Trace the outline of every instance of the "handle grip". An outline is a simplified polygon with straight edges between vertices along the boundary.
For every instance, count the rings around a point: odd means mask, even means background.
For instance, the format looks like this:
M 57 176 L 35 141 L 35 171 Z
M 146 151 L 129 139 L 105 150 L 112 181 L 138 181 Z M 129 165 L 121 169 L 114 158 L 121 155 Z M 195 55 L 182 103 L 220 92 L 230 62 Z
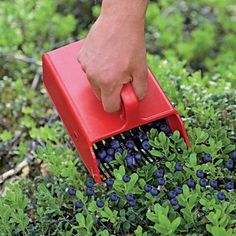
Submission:
M 129 83 L 124 85 L 121 92 L 122 108 L 122 118 L 125 119 L 127 124 L 131 124 L 138 120 L 139 114 L 139 105 L 137 97 L 135 93 L 131 84 L 132 83 Z

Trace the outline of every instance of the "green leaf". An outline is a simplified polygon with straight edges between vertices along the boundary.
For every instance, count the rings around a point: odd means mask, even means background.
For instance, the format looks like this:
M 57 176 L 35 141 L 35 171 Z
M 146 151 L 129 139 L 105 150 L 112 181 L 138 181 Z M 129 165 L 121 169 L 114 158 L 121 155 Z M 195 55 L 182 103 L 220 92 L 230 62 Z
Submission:
M 152 156 L 157 157 L 162 157 L 163 156 L 162 152 L 159 151 L 154 149 L 155 150 L 151 150 L 150 152 Z
M 157 214 L 155 214 L 151 212 L 147 212 L 146 215 L 149 220 L 155 223 L 159 222 L 158 221 L 158 218 Z
M 196 154 L 194 153 L 192 153 L 189 158 L 189 162 L 191 165 L 192 166 L 196 166 L 197 165 L 197 161 Z
M 127 193 L 131 193 L 135 186 L 139 177 L 138 176 L 136 173 L 134 173 L 129 177 L 131 177 L 130 181 L 127 183 L 126 187 L 126 191 Z
M 172 220 L 171 226 L 172 232 L 175 232 L 176 230 L 179 226 L 181 222 L 181 218 L 179 217 L 177 217 L 173 222 Z
M 139 225 L 135 231 L 134 232 L 136 236 L 143 236 L 144 234 L 143 235 L 143 230 L 141 226 Z
M 13 135 L 10 131 L 9 131 L 4 130 L 0 135 L 0 140 L 4 141 L 8 141 L 12 139 Z
M 85 228 L 86 228 L 85 217 L 84 218 L 83 214 L 79 213 L 77 214 L 76 215 L 76 220 L 79 224 L 80 227 Z
M 188 198 L 190 193 L 189 188 L 185 183 L 183 186 L 183 193 L 184 197 Z
M 165 144 L 167 140 L 166 135 L 165 136 L 164 132 L 160 132 L 158 136 L 159 139 L 162 144 Z

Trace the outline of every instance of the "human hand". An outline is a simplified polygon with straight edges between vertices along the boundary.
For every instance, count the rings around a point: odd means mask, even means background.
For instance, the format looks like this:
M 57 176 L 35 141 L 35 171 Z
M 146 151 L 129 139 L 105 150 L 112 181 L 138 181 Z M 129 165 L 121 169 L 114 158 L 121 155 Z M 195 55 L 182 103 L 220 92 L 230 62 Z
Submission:
M 135 11 L 133 16 L 131 13 L 126 12 L 122 8 L 122 3 L 124 8 L 126 3 L 121 1 L 115 8 L 110 7 L 109 11 L 103 11 L 89 32 L 78 55 L 78 60 L 86 73 L 89 81 L 96 95 L 102 102 L 105 111 L 110 112 L 114 112 L 119 110 L 121 105 L 121 100 L 120 95 L 123 85 L 131 82 L 134 90 L 139 100 L 143 99 L 145 95 L 147 86 L 147 76 L 146 51 L 144 39 L 144 16 L 140 16 Z M 121 11 L 123 14 L 116 14 L 116 11 Z

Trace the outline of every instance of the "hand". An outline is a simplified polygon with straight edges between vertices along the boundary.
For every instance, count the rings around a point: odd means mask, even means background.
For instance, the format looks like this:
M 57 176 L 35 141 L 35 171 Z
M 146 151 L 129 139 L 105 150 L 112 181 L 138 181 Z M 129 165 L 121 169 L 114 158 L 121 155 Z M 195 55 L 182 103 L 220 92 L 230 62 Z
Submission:
M 144 39 L 144 17 L 136 18 L 129 14 L 126 16 L 124 12 L 122 15 L 110 14 L 111 10 L 108 14 L 102 12 L 98 19 L 92 27 L 85 40 L 83 46 L 79 52 L 78 59 L 83 69 L 86 73 L 89 81 L 96 95 L 102 102 L 105 111 L 110 112 L 114 112 L 119 110 L 121 105 L 121 100 L 120 96 L 121 90 L 124 84 L 131 82 L 135 92 L 139 100 L 143 99 L 145 95 L 147 86 L 147 76 L 146 51 Z

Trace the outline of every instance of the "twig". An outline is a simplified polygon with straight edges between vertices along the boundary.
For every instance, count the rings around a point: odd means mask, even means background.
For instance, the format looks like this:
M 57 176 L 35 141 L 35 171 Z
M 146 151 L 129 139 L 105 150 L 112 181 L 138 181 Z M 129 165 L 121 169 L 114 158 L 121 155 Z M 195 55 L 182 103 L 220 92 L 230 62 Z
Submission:
M 22 162 L 20 163 L 14 168 L 4 173 L 0 176 L 0 184 L 4 183 L 6 179 L 7 179 L 19 173 L 24 167 L 28 166 L 29 162 L 33 160 L 34 156 L 35 155 L 33 155 L 35 151 L 37 146 L 36 145 L 35 141 L 32 142 L 32 147 L 30 153 L 27 154 Z
M 40 66 L 37 70 L 31 85 L 31 89 L 35 90 L 38 85 L 40 79 L 41 73 L 41 68 Z
M 11 59 L 18 60 L 22 61 L 26 63 L 33 64 L 40 66 L 42 66 L 42 65 L 41 61 L 39 61 L 33 58 L 29 58 L 25 56 L 21 55 L 13 54 L 14 55 L 8 54 L 2 54 L 4 55 L 0 55 L 0 57 L 2 57 L 6 59 L 10 59 L 11 61 Z

